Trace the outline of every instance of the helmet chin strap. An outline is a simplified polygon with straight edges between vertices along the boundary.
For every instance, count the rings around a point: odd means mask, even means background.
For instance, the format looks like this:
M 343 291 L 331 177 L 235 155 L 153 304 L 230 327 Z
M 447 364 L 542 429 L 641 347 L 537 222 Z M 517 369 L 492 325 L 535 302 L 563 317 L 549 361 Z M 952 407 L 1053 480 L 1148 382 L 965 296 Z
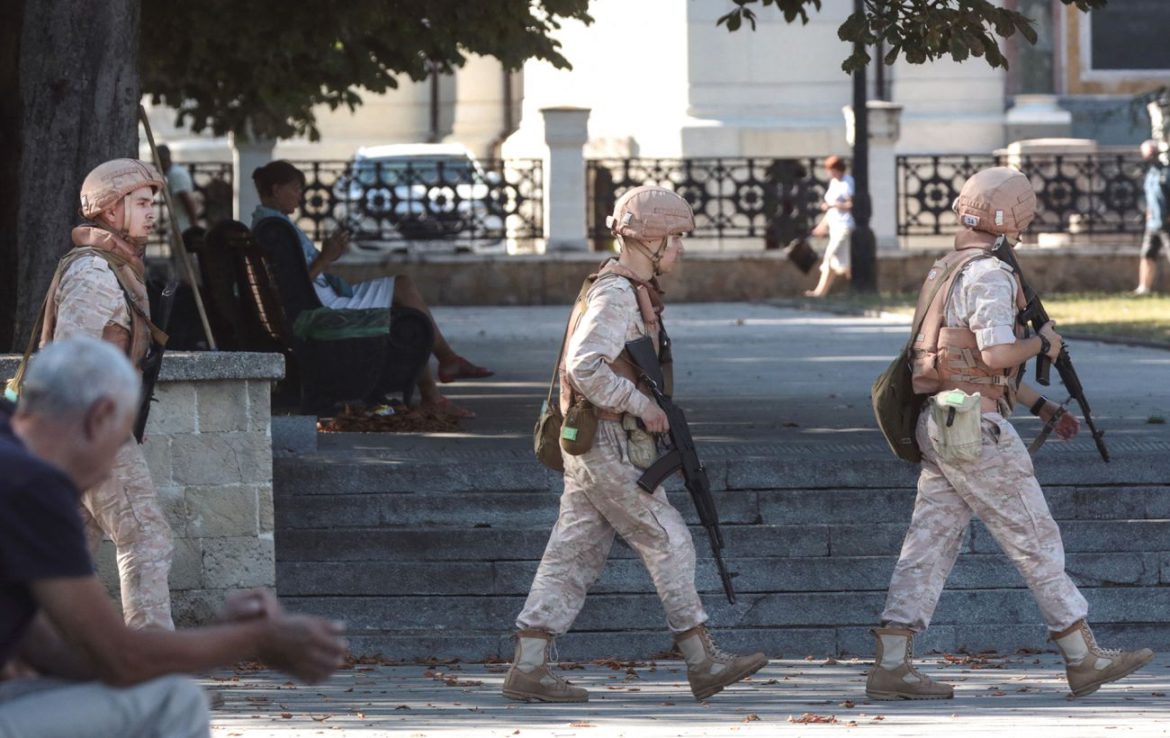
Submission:
M 659 264 L 665 254 L 669 236 L 663 238 L 660 243 L 657 251 L 652 251 L 642 242 L 636 239 L 632 239 L 634 243 L 645 256 L 650 260 L 653 270 L 653 276 L 657 277 L 662 275 Z M 623 248 L 627 246 L 624 238 L 621 240 Z

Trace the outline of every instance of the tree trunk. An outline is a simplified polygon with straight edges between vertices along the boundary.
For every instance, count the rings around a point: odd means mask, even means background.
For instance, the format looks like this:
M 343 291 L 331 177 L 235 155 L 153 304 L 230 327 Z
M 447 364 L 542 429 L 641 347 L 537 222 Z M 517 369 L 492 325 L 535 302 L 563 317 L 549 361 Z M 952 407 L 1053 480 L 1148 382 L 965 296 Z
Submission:
M 15 51 L 17 71 L 0 73 L 0 91 L 17 91 L 1 99 L 17 101 L 0 116 L 0 135 L 5 143 L 0 172 L 0 261 L 4 266 L 0 294 L 0 349 L 23 350 L 58 258 L 70 247 L 69 229 L 79 222 L 79 189 L 86 174 L 95 166 L 114 157 L 137 157 L 137 105 L 140 98 L 137 65 L 140 0 L 6 0 L 18 8 L 18 21 L 0 33 L 0 40 L 9 41 L 14 26 L 20 29 Z M 14 45 L 3 43 L 6 57 Z

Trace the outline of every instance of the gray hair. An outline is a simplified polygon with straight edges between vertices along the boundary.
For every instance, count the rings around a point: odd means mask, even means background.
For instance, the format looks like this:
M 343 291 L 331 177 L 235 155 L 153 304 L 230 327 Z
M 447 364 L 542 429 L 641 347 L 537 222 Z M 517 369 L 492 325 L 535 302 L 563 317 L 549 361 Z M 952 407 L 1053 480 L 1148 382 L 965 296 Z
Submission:
M 63 419 L 81 416 L 102 399 L 112 399 L 122 413 L 134 412 L 139 401 L 140 379 L 127 357 L 110 343 L 89 337 L 80 336 L 50 343 L 32 358 L 20 390 L 19 407 L 24 411 Z

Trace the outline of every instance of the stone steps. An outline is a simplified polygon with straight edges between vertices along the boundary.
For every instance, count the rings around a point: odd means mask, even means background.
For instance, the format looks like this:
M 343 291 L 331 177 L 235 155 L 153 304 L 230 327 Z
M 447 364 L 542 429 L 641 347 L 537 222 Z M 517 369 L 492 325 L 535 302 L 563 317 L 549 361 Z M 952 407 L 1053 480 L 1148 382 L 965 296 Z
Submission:
M 510 633 L 557 514 L 560 479 L 517 451 L 487 454 L 469 451 L 444 464 L 386 454 L 308 454 L 274 461 L 278 591 L 291 608 L 347 620 L 354 652 L 401 658 L 509 658 Z M 694 526 L 698 585 L 723 645 L 789 656 L 869 653 L 869 629 L 877 619 L 913 505 L 917 471 L 871 446 L 825 443 L 818 447 L 773 449 L 762 443 L 712 448 L 707 464 L 726 539 L 725 556 L 740 599 L 732 606 L 723 597 L 704 531 Z M 1090 602 L 1093 621 L 1105 645 L 1170 647 L 1170 450 L 1123 439 L 1113 443 L 1114 463 L 1103 465 L 1085 442 L 1048 448 L 1035 463 L 1052 511 L 1061 526 L 1070 571 Z M 965 536 L 963 550 L 922 647 L 926 650 L 1043 648 L 1045 634 L 1036 606 L 1018 574 L 981 523 L 974 522 Z M 659 602 L 640 562 L 618 541 L 571 634 L 559 640 L 562 658 L 650 657 L 670 647 Z M 685 490 L 673 487 L 669 495 L 693 527 L 697 522 Z
M 278 567 L 283 597 L 427 596 L 526 596 L 538 561 L 488 561 L 369 561 L 356 565 L 351 562 L 281 562 Z M 774 558 L 726 558 L 737 593 L 862 592 L 885 592 L 897 557 L 887 556 L 787 557 L 779 567 Z M 1170 585 L 1170 554 L 1113 552 L 1109 553 L 1072 553 L 1067 556 L 1067 569 L 1083 586 L 1150 587 Z M 947 583 L 947 590 L 1022 588 L 1020 575 L 1000 553 L 961 555 Z M 615 552 L 601 577 L 590 590 L 591 594 L 638 594 L 652 591 L 651 580 L 639 560 Z M 721 596 L 722 588 L 712 559 L 700 557 L 697 564 L 697 587 L 703 595 Z
M 377 527 L 392 528 L 469 527 L 473 528 L 520 527 L 548 528 L 557 517 L 557 496 L 551 492 L 467 492 L 456 495 L 401 492 L 353 494 L 292 494 L 286 489 L 278 489 L 277 524 L 283 531 Z M 907 523 L 912 510 L 915 493 L 913 489 L 718 490 L 714 494 L 721 522 L 728 525 L 771 523 L 784 525 L 853 523 L 860 519 L 876 523 Z M 1049 508 L 1057 520 L 1097 520 L 1170 519 L 1170 497 L 1165 488 L 1150 486 L 1118 487 L 1099 486 L 1067 487 L 1045 488 Z M 671 500 L 691 524 L 698 520 L 686 491 L 672 484 L 667 488 Z

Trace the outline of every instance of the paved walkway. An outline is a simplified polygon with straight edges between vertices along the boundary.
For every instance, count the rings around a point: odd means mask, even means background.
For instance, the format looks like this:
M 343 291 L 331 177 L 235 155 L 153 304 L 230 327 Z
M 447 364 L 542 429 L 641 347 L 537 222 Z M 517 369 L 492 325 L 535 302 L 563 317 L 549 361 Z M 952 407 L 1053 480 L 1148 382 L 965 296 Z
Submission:
M 875 428 L 869 398 L 870 384 L 904 343 L 909 333 L 908 319 L 833 315 L 763 304 L 717 303 L 669 305 L 665 316 L 674 342 L 676 398 L 687 412 L 702 454 L 719 454 L 721 446 L 741 447 L 748 443 L 766 443 L 783 452 L 813 445 L 831 451 L 855 453 L 863 447 L 882 453 L 884 443 Z M 457 434 L 334 434 L 320 436 L 321 448 L 429 458 L 474 449 L 530 454 L 531 430 L 544 396 L 567 316 L 567 306 L 437 308 L 434 317 L 457 352 L 496 370 L 495 377 L 443 386 L 445 394 L 480 413 Z M 1106 429 L 1110 444 L 1170 442 L 1170 351 L 1084 341 L 1071 343 L 1072 356 L 1100 427 Z M 1069 445 L 1052 443 L 1043 453 L 1094 451 L 1087 435 Z M 1035 434 L 1040 424 L 1024 410 L 1013 419 L 1026 439 Z M 1055 371 L 1049 396 L 1064 401 Z M 1163 424 L 1149 424 L 1150 419 L 1163 418 Z
M 1170 734 L 1170 659 L 1163 656 L 1128 679 L 1081 700 L 1069 700 L 1060 662 L 1052 653 L 985 659 L 937 655 L 922 658 L 923 669 L 956 685 L 955 700 L 924 702 L 871 702 L 864 697 L 866 661 L 774 660 L 752 679 L 702 703 L 694 702 L 686 685 L 684 664 L 677 661 L 576 664 L 562 674 L 591 692 L 591 702 L 579 706 L 514 703 L 500 696 L 505 665 L 380 666 L 359 664 L 319 686 L 296 685 L 270 672 L 223 672 L 205 683 L 224 692 L 226 706 L 213 714 L 213 736 L 301 738 L 311 736 L 505 737 L 714 736 L 815 736 L 853 730 L 876 736 L 957 736 L 1100 738 L 1107 736 L 1160 736 Z

